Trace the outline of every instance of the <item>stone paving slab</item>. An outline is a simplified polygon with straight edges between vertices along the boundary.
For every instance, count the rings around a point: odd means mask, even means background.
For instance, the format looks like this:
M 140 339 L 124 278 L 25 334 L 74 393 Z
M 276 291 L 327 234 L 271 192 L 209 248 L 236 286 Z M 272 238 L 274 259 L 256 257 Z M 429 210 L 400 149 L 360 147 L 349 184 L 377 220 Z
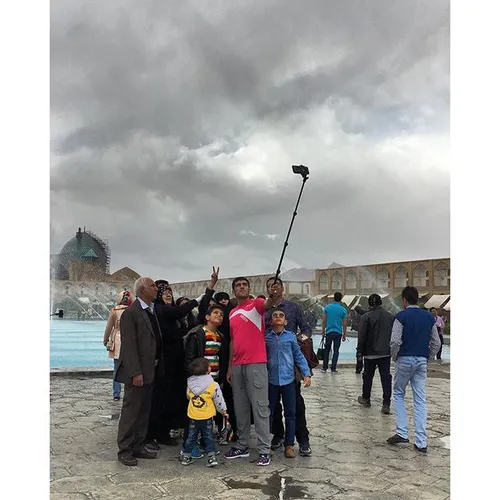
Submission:
M 51 498 L 57 500 L 158 499 L 162 498 L 211 500 L 218 499 L 250 500 L 287 499 L 347 500 L 352 499 L 377 500 L 444 500 L 450 498 L 450 451 L 442 438 L 450 435 L 449 365 L 435 363 L 430 366 L 431 372 L 428 381 L 429 454 L 424 457 L 415 451 L 412 444 L 393 447 L 384 442 L 395 430 L 394 416 L 381 414 L 381 389 L 377 376 L 374 382 L 371 408 L 364 408 L 357 404 L 362 381 L 351 365 L 343 365 L 337 374 L 315 372 L 312 388 L 304 389 L 313 456 L 286 459 L 281 452 L 275 452 L 270 467 L 256 467 L 256 449 L 251 450 L 251 458 L 231 461 L 220 458 L 218 468 L 208 468 L 204 459 L 188 467 L 182 467 L 178 460 L 179 447 L 163 447 L 157 460 L 139 460 L 139 467 L 125 467 L 116 460 L 116 435 L 121 402 L 113 402 L 111 382 L 107 377 L 51 376 L 51 421 L 50 466 Z M 414 416 L 409 408 L 410 430 Z M 411 401 L 411 390 L 406 398 Z M 222 453 L 228 448 L 220 446 Z

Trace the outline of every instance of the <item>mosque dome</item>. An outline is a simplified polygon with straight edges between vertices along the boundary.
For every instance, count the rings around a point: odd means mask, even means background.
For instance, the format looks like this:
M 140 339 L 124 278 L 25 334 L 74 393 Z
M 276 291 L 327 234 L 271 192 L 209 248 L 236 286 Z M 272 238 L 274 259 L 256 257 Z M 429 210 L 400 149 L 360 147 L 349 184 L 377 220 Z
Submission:
M 56 279 L 68 280 L 69 274 L 68 272 L 69 264 L 73 261 L 83 262 L 90 261 L 99 266 L 105 273 L 109 273 L 110 252 L 106 242 L 93 233 L 84 229 L 83 233 L 79 227 L 76 235 L 65 244 L 58 255 L 57 275 Z

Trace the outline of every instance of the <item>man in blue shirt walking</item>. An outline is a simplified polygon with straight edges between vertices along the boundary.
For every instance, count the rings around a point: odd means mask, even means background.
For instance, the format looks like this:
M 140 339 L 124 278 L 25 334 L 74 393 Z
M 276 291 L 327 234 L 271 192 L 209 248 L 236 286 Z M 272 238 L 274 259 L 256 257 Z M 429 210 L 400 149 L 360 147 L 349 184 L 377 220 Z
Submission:
M 295 333 L 286 330 L 287 320 L 283 309 L 277 308 L 272 311 L 271 321 L 272 325 L 272 330 L 266 333 L 266 343 L 269 386 L 270 423 L 272 423 L 277 401 L 282 395 L 285 418 L 285 458 L 295 458 L 294 442 L 295 438 L 296 403 L 295 374 L 296 365 L 304 378 L 305 388 L 311 384 L 311 373 L 306 360 L 299 346 Z
M 346 340 L 347 318 L 347 311 L 341 303 L 342 295 L 340 292 L 334 292 L 334 302 L 326 306 L 324 310 L 322 325 L 322 336 L 326 337 L 326 341 L 324 351 L 323 367 L 322 372 L 327 373 L 330 351 L 333 343 L 333 353 L 331 369 L 332 373 L 337 371 L 337 366 L 339 354 L 339 350 L 341 342 Z
M 386 440 L 390 444 L 409 443 L 408 434 L 408 421 L 404 402 L 406 387 L 410 382 L 413 394 L 415 439 L 414 448 L 421 453 L 427 453 L 427 440 L 426 427 L 427 417 L 426 394 L 427 367 L 428 359 L 433 357 L 439 350 L 441 344 L 433 315 L 429 312 L 418 307 L 418 289 L 408 286 L 402 290 L 402 298 L 404 310 L 396 314 L 393 325 L 390 344 L 392 357 L 395 362 L 393 395 L 396 418 L 396 434 Z

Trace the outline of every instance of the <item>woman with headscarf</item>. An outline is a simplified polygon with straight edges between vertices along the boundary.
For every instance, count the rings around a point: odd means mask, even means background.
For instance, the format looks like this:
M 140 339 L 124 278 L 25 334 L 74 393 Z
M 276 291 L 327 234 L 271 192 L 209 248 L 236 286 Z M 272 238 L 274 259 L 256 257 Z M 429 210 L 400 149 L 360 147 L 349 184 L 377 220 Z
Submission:
M 120 352 L 121 343 L 120 328 L 120 318 L 124 310 L 133 303 L 131 292 L 124 290 L 119 294 L 117 306 L 113 307 L 110 312 L 104 334 L 103 344 L 108 351 L 108 357 L 114 359 L 114 368 L 113 379 L 116 373 Z M 120 401 L 121 388 L 121 384 L 113 380 L 113 399 L 116 401 Z
M 187 416 L 186 379 L 184 365 L 184 356 L 183 337 L 185 333 L 179 322 L 180 319 L 188 315 L 201 302 L 202 296 L 197 299 L 185 301 L 179 306 L 175 305 L 172 289 L 166 280 L 160 280 L 156 282 L 158 289 L 157 297 L 155 301 L 155 312 L 157 316 L 162 334 L 163 342 L 163 374 L 155 378 L 152 403 L 146 440 L 148 448 L 152 450 L 159 450 L 158 443 L 168 445 L 177 445 L 176 440 L 170 437 L 170 431 L 174 429 L 184 429 Z

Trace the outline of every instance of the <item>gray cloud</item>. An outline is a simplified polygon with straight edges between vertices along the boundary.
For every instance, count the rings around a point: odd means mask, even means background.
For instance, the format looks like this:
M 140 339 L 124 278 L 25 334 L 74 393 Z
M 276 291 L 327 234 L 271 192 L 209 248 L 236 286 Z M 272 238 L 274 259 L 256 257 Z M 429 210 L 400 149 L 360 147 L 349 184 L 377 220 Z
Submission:
M 284 264 L 319 267 L 334 261 L 349 264 L 449 255 L 449 3 L 444 1 L 408 2 L 390 1 L 341 3 L 274 0 L 251 2 L 131 2 L 52 2 L 51 27 L 51 108 L 52 114 L 51 249 L 54 253 L 84 224 L 108 240 L 112 251 L 112 270 L 127 264 L 141 273 L 177 280 L 204 278 L 212 264 L 220 265 L 223 274 L 272 272 L 276 266 L 300 185 L 300 177 L 291 175 L 290 164 L 306 163 L 311 170 Z

